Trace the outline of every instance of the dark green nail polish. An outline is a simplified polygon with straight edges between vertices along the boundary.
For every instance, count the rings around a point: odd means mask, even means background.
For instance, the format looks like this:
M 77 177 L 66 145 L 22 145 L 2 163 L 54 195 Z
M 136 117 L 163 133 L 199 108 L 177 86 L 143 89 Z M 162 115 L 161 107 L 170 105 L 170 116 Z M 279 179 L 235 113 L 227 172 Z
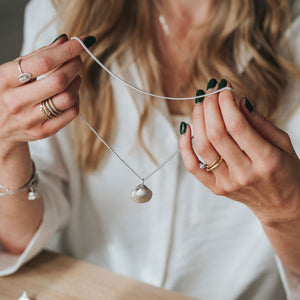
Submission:
M 197 91 L 196 96 L 196 97 L 205 95 L 205 92 L 201 89 Z M 197 104 L 201 103 L 204 99 L 204 97 L 200 97 L 202 98 L 196 98 L 195 100 L 196 105 Z
M 210 79 L 209 83 L 208 81 L 207 90 L 209 90 L 215 88 L 216 84 L 217 86 L 217 80 L 215 78 L 211 78 L 213 79 Z
M 67 37 L 67 35 L 66 34 L 62 34 L 58 36 L 51 44 L 53 44 L 61 38 L 64 37 L 68 38 Z
M 219 84 L 219 89 L 221 89 L 227 86 L 227 81 L 228 80 L 222 79 Z
M 181 135 L 185 133 L 186 132 L 187 124 L 185 122 L 181 122 L 180 127 L 180 133 Z
M 83 41 L 83 42 L 87 48 L 89 48 L 93 45 L 95 44 L 96 40 L 96 38 L 92 36 L 90 36 L 86 37 Z
M 245 106 L 249 112 L 253 112 L 254 108 L 254 107 L 250 101 L 246 96 L 245 98 Z

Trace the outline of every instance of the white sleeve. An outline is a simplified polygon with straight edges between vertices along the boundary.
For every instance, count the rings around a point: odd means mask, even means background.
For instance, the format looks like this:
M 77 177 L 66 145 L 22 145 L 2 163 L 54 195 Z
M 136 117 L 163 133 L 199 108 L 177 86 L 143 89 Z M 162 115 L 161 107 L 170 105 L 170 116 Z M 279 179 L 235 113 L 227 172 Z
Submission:
M 294 112 L 288 123 L 284 128 L 290 136 L 292 143 L 297 154 L 300 158 L 300 133 L 299 129 L 300 125 L 300 110 L 299 106 L 300 100 L 300 85 L 299 80 L 294 78 L 290 78 L 288 87 L 286 92 L 284 96 L 284 100 L 289 104 L 296 104 Z M 300 278 L 291 273 L 282 263 L 279 258 L 280 257 L 275 256 L 277 264 L 282 281 L 285 288 L 288 300 L 300 300 Z M 288 37 L 290 42 L 290 46 L 295 58 L 295 62 L 300 68 L 300 50 L 299 52 L 300 44 L 300 1 L 295 1 L 295 5 L 293 13 L 294 15 L 294 20 L 292 26 L 292 31 L 288 32 Z
M 55 20 L 55 10 L 50 0 L 31 0 L 27 5 L 25 9 L 24 24 L 23 30 L 24 34 L 24 39 L 22 47 L 21 54 L 24 55 L 28 54 L 34 50 L 50 44 L 58 35 Z
M 67 194 L 68 173 L 61 154 L 57 137 L 52 137 L 48 139 L 31 143 L 30 147 L 32 157 L 36 164 L 38 174 L 40 178 L 39 189 L 44 201 L 44 213 L 41 225 L 28 245 L 22 254 L 18 255 L 11 254 L 5 251 L 4 247 L 0 244 L 0 276 L 7 275 L 13 273 L 23 264 L 32 258 L 44 248 L 52 236 L 67 223 L 70 213 L 70 205 Z M 43 29 L 51 20 L 54 14 L 54 10 L 49 0 L 31 0 L 26 8 L 25 15 L 24 36 L 23 55 L 43 45 L 51 43 L 57 33 L 51 27 L 47 27 L 46 33 L 40 33 Z M 35 38 L 38 34 L 38 39 Z
M 280 276 L 287 295 L 287 300 L 300 300 L 300 277 L 298 277 L 293 274 L 288 270 L 287 270 L 281 262 L 278 256 L 275 255 L 275 257 Z
M 42 196 L 44 205 L 44 213 L 42 223 L 32 239 L 24 251 L 21 255 L 13 255 L 7 252 L 0 246 L 0 276 L 7 275 L 13 273 L 23 264 L 32 258 L 46 246 L 52 236 L 66 225 L 70 216 L 70 200 L 68 199 L 69 179 L 69 173 L 67 169 L 66 164 L 61 153 L 57 136 L 54 136 L 43 140 L 30 143 L 30 147 L 31 155 L 36 164 L 38 174 L 40 179 L 39 186 L 39 190 Z

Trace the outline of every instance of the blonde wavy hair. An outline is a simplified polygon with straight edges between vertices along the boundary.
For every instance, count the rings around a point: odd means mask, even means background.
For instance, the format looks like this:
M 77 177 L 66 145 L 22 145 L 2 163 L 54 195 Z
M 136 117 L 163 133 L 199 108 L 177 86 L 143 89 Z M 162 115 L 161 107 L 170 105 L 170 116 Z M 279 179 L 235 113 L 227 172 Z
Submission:
M 205 30 L 206 34 L 204 43 L 195 44 L 190 80 L 190 87 L 196 91 L 200 86 L 205 86 L 209 79 L 214 77 L 218 80 L 225 77 L 233 85 L 238 99 L 244 96 L 249 97 L 260 111 L 271 121 L 275 122 L 281 102 L 283 92 L 287 85 L 288 74 L 292 72 L 294 76 L 300 77 L 299 69 L 293 64 L 292 57 L 285 51 L 285 56 L 278 52 L 279 46 L 288 50 L 285 35 L 287 29 L 290 24 L 290 6 L 293 1 L 283 0 L 246 0 L 242 1 L 228 0 L 222 0 L 215 5 L 212 20 L 207 23 Z M 149 34 L 153 25 L 153 12 L 160 9 L 159 0 L 52 0 L 57 12 L 59 29 L 71 36 L 78 36 L 84 34 L 94 35 L 98 41 L 91 51 L 108 67 L 116 61 L 122 68 L 126 69 L 124 57 L 130 48 L 134 61 L 142 78 L 146 78 L 145 84 L 150 91 L 163 90 L 160 81 L 160 64 L 157 57 L 155 47 L 155 37 Z M 81 90 L 81 111 L 101 135 L 108 141 L 112 133 L 112 125 L 114 116 L 113 95 L 109 75 L 96 65 L 89 57 L 85 55 L 84 60 L 83 80 Z M 95 136 L 79 118 L 73 124 L 77 136 L 75 147 L 78 161 L 83 170 L 92 171 L 98 167 L 105 149 L 103 144 L 99 142 Z M 141 135 L 141 129 L 150 113 L 154 102 L 148 101 L 141 115 L 139 142 L 145 147 Z M 242 63 L 243 52 L 245 48 L 251 55 L 251 59 L 240 74 L 238 66 Z M 182 103 L 181 107 L 184 114 L 191 111 L 190 105 Z

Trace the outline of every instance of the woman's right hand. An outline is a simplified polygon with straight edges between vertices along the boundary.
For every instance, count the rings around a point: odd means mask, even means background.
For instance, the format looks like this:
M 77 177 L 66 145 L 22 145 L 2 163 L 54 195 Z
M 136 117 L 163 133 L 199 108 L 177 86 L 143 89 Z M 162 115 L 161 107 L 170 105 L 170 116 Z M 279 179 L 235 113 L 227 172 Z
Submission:
M 28 181 L 32 173 L 32 164 L 29 150 L 28 142 L 49 137 L 57 132 L 73 120 L 78 114 L 79 98 L 78 93 L 81 79 L 78 75 L 82 68 L 82 62 L 79 55 L 84 51 L 81 45 L 75 40 L 68 41 L 64 35 L 53 43 L 30 54 L 0 66 L 0 185 L 16 190 Z M 0 243 L 10 252 L 16 254 L 21 253 L 26 247 L 42 221 L 43 215 L 43 202 L 41 197 L 33 201 L 27 201 L 28 191 L 14 195 L 2 197 L 0 203 Z M 40 102 L 52 98 L 53 103 L 57 109 L 64 113 L 52 119 L 48 119 L 46 115 L 40 110 Z M 23 84 L 18 81 L 19 72 L 18 63 L 20 59 L 22 72 L 31 73 L 33 81 Z M 87 46 L 91 46 L 95 39 L 87 36 L 83 41 Z M 37 76 L 50 73 L 41 80 L 36 80 Z
M 1 152 L 5 150 L 5 144 L 8 152 L 17 145 L 48 137 L 54 134 L 71 122 L 78 115 L 79 101 L 78 93 L 81 81 L 79 74 L 82 68 L 82 62 L 79 55 L 83 52 L 82 46 L 75 40 L 67 41 L 67 36 L 63 36 L 50 45 L 40 49 L 26 56 L 22 57 L 21 65 L 22 71 L 31 74 L 33 80 L 25 84 L 20 83 L 17 79 L 19 73 L 18 66 L 18 62 L 21 58 L 15 60 L 4 64 L 0 66 L 0 134 Z M 53 103 L 58 110 L 63 111 L 61 115 L 52 119 L 47 118 L 40 109 L 40 103 L 48 98 L 52 98 Z M 40 80 L 34 80 L 39 76 L 47 73 L 55 69 L 54 71 L 44 78 Z

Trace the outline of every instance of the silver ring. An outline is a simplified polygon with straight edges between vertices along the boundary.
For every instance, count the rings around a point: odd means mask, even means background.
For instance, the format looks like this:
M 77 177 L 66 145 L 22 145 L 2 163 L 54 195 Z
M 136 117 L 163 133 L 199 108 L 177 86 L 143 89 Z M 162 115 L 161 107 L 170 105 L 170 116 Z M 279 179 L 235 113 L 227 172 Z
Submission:
M 32 77 L 33 76 L 29 73 L 23 72 L 21 66 L 21 61 L 24 59 L 19 59 L 18 63 L 18 67 L 20 74 L 19 76 L 18 74 L 17 80 L 21 83 L 26 83 L 30 81 Z
M 200 169 L 206 169 L 208 165 L 205 163 L 200 162 L 199 167 L 200 165 Z

